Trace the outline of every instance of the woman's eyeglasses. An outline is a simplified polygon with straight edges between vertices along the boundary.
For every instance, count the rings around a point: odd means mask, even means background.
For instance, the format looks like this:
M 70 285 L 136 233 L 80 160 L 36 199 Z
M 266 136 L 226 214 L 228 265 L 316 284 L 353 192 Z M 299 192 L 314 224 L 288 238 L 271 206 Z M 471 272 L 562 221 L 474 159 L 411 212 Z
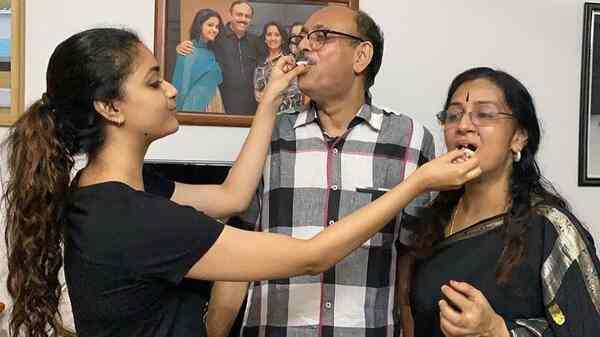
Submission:
M 476 126 L 489 126 L 494 124 L 496 120 L 510 118 L 514 118 L 513 114 L 508 113 L 491 111 L 471 111 L 467 113 L 463 112 L 451 111 L 444 110 L 437 114 L 436 116 L 440 123 L 445 127 L 453 127 L 458 125 L 461 121 L 464 115 L 467 114 L 472 124 Z

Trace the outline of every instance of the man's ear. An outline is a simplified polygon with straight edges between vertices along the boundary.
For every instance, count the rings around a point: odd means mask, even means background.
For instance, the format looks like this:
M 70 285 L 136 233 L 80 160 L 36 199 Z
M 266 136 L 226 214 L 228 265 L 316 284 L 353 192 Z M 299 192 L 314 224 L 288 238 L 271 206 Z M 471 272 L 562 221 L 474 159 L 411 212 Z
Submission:
M 358 74 L 364 72 L 371 62 L 373 57 L 374 52 L 374 48 L 372 42 L 367 41 L 359 43 L 361 44 L 356 48 L 354 58 L 355 62 L 354 63 L 354 71 Z
M 125 117 L 116 106 L 114 102 L 98 101 L 94 101 L 94 107 L 98 113 L 102 115 L 106 120 L 115 124 L 120 125 L 124 123 Z
M 511 150 L 515 153 L 522 151 L 523 149 L 527 144 L 528 138 L 528 134 L 526 130 L 522 128 L 518 128 L 515 132 L 512 138 L 511 145 Z

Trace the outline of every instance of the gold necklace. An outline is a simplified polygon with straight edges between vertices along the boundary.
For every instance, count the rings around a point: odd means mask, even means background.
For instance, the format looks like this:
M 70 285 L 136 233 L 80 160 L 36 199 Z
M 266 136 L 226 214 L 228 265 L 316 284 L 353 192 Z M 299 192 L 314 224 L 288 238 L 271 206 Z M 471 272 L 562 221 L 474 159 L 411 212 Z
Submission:
M 447 237 L 451 236 L 454 232 L 454 228 L 455 218 L 458 212 L 459 206 L 462 206 L 463 200 L 463 199 L 462 195 L 457 204 L 451 216 L 450 222 L 447 228 Z M 510 207 L 510 203 L 508 203 L 505 207 L 503 211 L 500 213 L 506 213 Z
M 461 204 L 463 199 L 462 200 L 462 196 L 457 203 L 451 217 L 447 232 L 447 237 L 451 236 L 454 232 L 453 231 L 455 220 L 456 215 L 458 211 L 458 209 Z

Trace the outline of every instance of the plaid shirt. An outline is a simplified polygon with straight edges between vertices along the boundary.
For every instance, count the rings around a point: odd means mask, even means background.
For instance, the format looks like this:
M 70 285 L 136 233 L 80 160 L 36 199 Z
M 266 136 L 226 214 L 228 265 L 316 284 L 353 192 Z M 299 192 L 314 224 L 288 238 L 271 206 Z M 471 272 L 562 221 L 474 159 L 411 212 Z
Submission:
M 434 142 L 430 132 L 407 116 L 381 110 L 371 105 L 363 105 L 345 134 L 328 142 L 320 126 L 314 105 L 305 111 L 281 113 L 278 118 L 263 176 L 262 197 L 243 217 L 261 231 L 285 234 L 296 238 L 309 239 L 337 220 L 372 201 L 399 183 L 419 166 L 434 157 Z M 399 336 L 399 328 L 393 313 L 397 254 L 395 246 L 400 237 L 401 219 L 399 215 L 367 242 L 329 270 L 319 275 L 308 275 L 268 281 L 255 282 L 250 286 L 242 331 L 244 337 L 264 336 L 269 337 L 335 337 Z M 428 194 L 416 199 L 405 211 L 421 206 L 432 198 Z

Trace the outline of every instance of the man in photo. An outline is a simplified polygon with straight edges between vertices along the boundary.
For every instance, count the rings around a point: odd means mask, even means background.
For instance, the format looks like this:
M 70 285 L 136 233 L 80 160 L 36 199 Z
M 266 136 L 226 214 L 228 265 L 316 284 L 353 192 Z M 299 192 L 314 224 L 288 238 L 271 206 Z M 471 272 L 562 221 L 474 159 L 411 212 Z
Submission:
M 301 34 L 304 24 L 300 22 L 295 22 L 290 26 L 290 30 L 289 35 L 291 37 L 299 36 Z M 292 38 L 288 47 L 289 47 L 290 52 L 296 55 L 298 51 L 298 47 L 296 43 L 297 39 Z

